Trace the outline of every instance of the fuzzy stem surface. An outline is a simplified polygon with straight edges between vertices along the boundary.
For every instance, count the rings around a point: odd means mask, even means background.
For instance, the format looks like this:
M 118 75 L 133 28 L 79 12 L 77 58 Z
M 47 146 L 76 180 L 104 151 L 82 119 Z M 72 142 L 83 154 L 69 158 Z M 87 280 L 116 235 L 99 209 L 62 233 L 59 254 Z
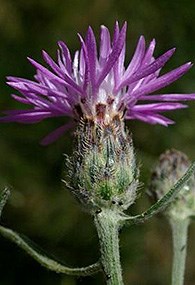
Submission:
M 173 255 L 172 276 L 172 285 L 183 285 L 184 283 L 185 266 L 186 260 L 187 240 L 188 233 L 189 219 L 187 218 L 185 219 L 172 219 L 171 222 L 172 231 L 173 243 Z
M 98 234 L 100 245 L 101 258 L 100 259 L 106 279 L 106 285 L 123 285 L 121 265 L 120 263 L 119 240 L 118 234 L 119 226 L 119 215 L 110 209 L 102 209 L 102 211 L 95 215 L 94 219 Z
M 0 226 L 0 235 L 1 235 L 18 245 L 18 246 L 24 250 L 32 257 L 43 266 L 50 270 L 54 271 L 57 273 L 62 273 L 70 275 L 81 276 L 86 276 L 91 275 L 100 271 L 101 269 L 101 265 L 99 261 L 96 263 L 86 267 L 78 268 L 74 268 L 68 267 L 51 258 L 44 252 L 40 249 L 26 237 L 17 233 L 10 229 L 2 226 Z

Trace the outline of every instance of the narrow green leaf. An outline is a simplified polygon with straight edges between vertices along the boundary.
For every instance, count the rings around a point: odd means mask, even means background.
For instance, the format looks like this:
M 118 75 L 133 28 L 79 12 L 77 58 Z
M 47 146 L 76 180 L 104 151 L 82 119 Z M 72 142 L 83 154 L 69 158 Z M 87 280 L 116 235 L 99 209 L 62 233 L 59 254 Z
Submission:
M 135 224 L 142 223 L 144 222 L 158 213 L 164 210 L 173 200 L 177 195 L 179 192 L 185 185 L 195 172 L 195 162 L 193 162 L 186 172 L 176 183 L 170 191 L 169 191 L 159 200 L 147 210 L 141 214 L 136 216 L 126 216 L 122 217 L 122 220 L 125 221 L 125 220 L 130 222 L 130 224 Z
M 99 262 L 96 263 L 86 267 L 78 268 L 70 268 L 57 261 L 52 258 L 41 249 L 35 243 L 31 241 L 26 237 L 13 231 L 13 230 L 0 226 L 0 234 L 3 236 L 16 244 L 25 251 L 38 262 L 43 266 L 50 270 L 54 271 L 57 273 L 64 273 L 69 275 L 82 276 L 86 276 L 94 274 L 101 270 L 101 266 Z

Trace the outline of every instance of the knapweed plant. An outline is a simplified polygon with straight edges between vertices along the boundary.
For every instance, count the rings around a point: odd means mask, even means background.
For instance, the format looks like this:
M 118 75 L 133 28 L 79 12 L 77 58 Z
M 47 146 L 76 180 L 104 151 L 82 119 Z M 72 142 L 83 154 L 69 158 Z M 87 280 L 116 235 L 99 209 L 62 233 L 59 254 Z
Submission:
M 62 136 L 67 129 L 76 125 L 74 134 L 75 140 L 71 157 L 66 157 L 67 174 L 64 180 L 66 186 L 88 212 L 93 216 L 99 239 L 100 247 L 100 254 L 95 264 L 82 268 L 68 268 L 38 251 L 29 243 L 27 239 L 8 228 L 0 226 L 0 233 L 20 246 L 41 264 L 46 267 L 57 272 L 83 276 L 93 274 L 99 271 L 103 271 L 107 285 L 123 285 L 119 248 L 119 230 L 126 224 L 132 225 L 143 222 L 166 208 L 166 213 L 170 217 L 174 232 L 174 240 L 180 244 L 174 247 L 175 253 L 173 271 L 173 276 L 180 276 L 173 280 L 172 285 L 181 285 L 183 281 L 185 250 L 182 258 L 176 253 L 181 244 L 178 240 L 178 228 L 185 232 L 191 215 L 194 215 L 194 172 L 195 164 L 184 163 L 179 154 L 175 167 L 174 153 L 166 154 L 170 159 L 170 166 L 167 170 L 166 162 L 156 170 L 156 174 L 151 183 L 151 192 L 156 194 L 157 200 L 150 208 L 141 214 L 134 216 L 128 215 L 125 211 L 136 201 L 139 185 L 139 168 L 137 164 L 131 135 L 125 126 L 125 120 L 139 120 L 151 124 L 160 124 L 166 126 L 175 122 L 161 114 L 164 112 L 183 108 L 187 106 L 181 102 L 195 99 L 195 94 L 169 94 L 153 93 L 179 79 L 192 67 L 190 61 L 165 74 L 161 74 L 161 69 L 172 56 L 176 49 L 172 48 L 157 58 L 154 57 L 155 39 L 146 47 L 144 36 L 140 37 L 132 58 L 126 68 L 124 64 L 125 58 L 126 22 L 121 29 L 116 21 L 112 41 L 109 30 L 105 26 L 101 27 L 99 49 L 93 32 L 90 26 L 85 38 L 79 37 L 81 46 L 80 50 L 75 52 L 73 60 L 68 48 L 64 42 L 60 41 L 56 62 L 43 50 L 43 57 L 47 67 L 29 58 L 30 63 L 36 68 L 36 74 L 33 81 L 26 79 L 14 77 L 8 77 L 8 84 L 19 91 L 20 95 L 12 94 L 13 98 L 23 104 L 31 105 L 29 109 L 5 111 L 5 116 L 0 119 L 1 122 L 36 123 L 50 117 L 69 117 L 70 121 L 51 133 L 42 140 L 43 145 L 49 144 Z M 191 209 L 179 219 L 177 213 L 185 212 L 184 205 L 185 199 Z M 4 190 L 1 199 L 1 211 L 8 196 L 8 190 Z M 173 201 L 176 196 L 178 200 Z

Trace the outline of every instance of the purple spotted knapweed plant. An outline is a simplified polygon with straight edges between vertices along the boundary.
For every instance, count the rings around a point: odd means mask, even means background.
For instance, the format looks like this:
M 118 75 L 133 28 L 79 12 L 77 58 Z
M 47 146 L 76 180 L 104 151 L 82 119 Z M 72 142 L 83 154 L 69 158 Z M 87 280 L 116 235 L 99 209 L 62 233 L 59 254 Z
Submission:
M 20 95 L 12 94 L 13 98 L 23 104 L 31 106 L 27 109 L 4 111 L 5 116 L 0 118 L 0 122 L 36 123 L 50 117 L 69 117 L 70 121 L 52 132 L 42 140 L 42 144 L 48 144 L 59 138 L 69 128 L 76 124 L 74 151 L 72 157 L 66 157 L 68 173 L 64 180 L 66 185 L 78 200 L 93 217 L 100 243 L 100 258 L 95 264 L 82 268 L 69 268 L 39 252 L 25 239 L 11 230 L 1 226 L 0 230 L 1 234 L 16 243 L 25 250 L 41 264 L 54 271 L 74 275 L 87 275 L 102 271 L 105 276 L 107 285 L 123 285 L 120 261 L 119 246 L 119 229 L 127 223 L 131 225 L 143 222 L 168 206 L 167 211 L 173 225 L 177 215 L 178 208 L 187 213 L 182 216 L 188 221 L 184 224 L 189 224 L 189 219 L 194 213 L 194 198 L 193 194 L 194 182 L 192 178 L 194 172 L 195 164 L 184 163 L 185 167 L 181 167 L 182 159 L 175 161 L 170 153 L 165 155 L 169 159 L 170 166 L 165 175 L 166 181 L 162 180 L 161 164 L 152 176 L 151 193 L 156 193 L 157 201 L 152 207 L 141 214 L 136 216 L 128 216 L 125 212 L 136 200 L 139 183 L 139 170 L 137 165 L 131 136 L 125 127 L 125 120 L 139 120 L 151 124 L 160 124 L 166 126 L 175 122 L 161 114 L 164 112 L 188 107 L 181 102 L 189 100 L 195 100 L 195 94 L 162 94 L 157 91 L 180 78 L 191 68 L 192 64 L 188 62 L 165 74 L 161 74 L 161 69 L 172 56 L 175 50 L 171 49 L 156 58 L 154 57 L 155 41 L 153 39 L 147 47 L 144 37 L 140 37 L 136 48 L 130 63 L 125 67 L 126 22 L 121 29 L 116 21 L 112 41 L 109 30 L 105 26 L 101 27 L 99 50 L 93 31 L 90 26 L 84 39 L 79 35 L 81 49 L 75 52 L 73 60 L 69 50 L 65 43 L 60 41 L 56 62 L 43 50 L 43 57 L 47 67 L 29 58 L 30 63 L 36 68 L 36 74 L 33 80 L 14 77 L 8 77 L 8 84 L 18 91 Z M 185 259 L 185 250 L 183 256 L 174 255 L 173 277 L 178 275 L 178 269 L 181 273 L 177 281 L 173 278 L 173 285 L 182 285 Z M 1 211 L 5 203 L 8 195 L 8 189 L 2 193 L 1 204 Z M 186 207 L 182 206 L 186 190 L 190 197 Z M 180 245 L 177 231 L 174 246 L 175 253 Z M 179 199 L 183 201 L 170 204 L 180 190 Z M 175 175 L 176 167 L 181 170 Z M 182 237 L 187 235 L 185 229 Z M 177 210 L 170 210 L 171 209 L 177 206 Z

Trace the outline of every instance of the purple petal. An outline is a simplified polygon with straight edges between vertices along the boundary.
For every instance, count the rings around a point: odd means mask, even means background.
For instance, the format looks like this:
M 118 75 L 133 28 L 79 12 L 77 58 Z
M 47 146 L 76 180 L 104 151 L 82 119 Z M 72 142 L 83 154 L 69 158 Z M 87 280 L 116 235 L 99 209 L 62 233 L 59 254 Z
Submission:
M 145 66 L 151 63 L 152 62 L 154 58 L 153 57 L 154 50 L 156 45 L 156 43 L 155 39 L 153 39 L 150 44 L 145 54 L 144 58 L 142 62 L 142 66 Z
M 9 84 L 11 82 L 20 83 L 21 82 L 30 83 L 34 83 L 34 81 L 23 78 L 10 76 L 7 76 L 6 79 L 8 80 L 7 84 Z
M 35 123 L 39 122 L 44 119 L 47 118 L 54 116 L 51 111 L 39 110 L 32 109 L 28 110 L 14 110 L 3 112 L 8 115 L 8 116 L 0 118 L 0 122 L 11 122 L 28 123 Z
M 140 36 L 135 52 L 131 61 L 129 65 L 124 74 L 124 78 L 123 76 L 122 81 L 125 80 L 131 76 L 137 69 L 140 65 L 143 59 L 145 51 L 145 40 L 143 36 Z
M 53 109 L 57 109 L 59 106 L 62 111 L 61 105 L 63 104 L 63 111 L 68 109 L 67 108 L 67 104 L 65 94 L 59 91 L 50 89 L 49 88 L 44 86 L 40 86 L 39 84 L 35 83 L 30 84 L 10 82 L 9 85 L 10 85 L 21 92 L 28 100 L 29 104 L 33 104 L 37 106 L 53 106 Z M 45 99 L 37 94 L 40 94 L 44 96 L 47 96 L 49 100 Z M 68 105 L 69 113 L 71 110 L 70 105 L 69 107 Z M 59 99 L 63 98 L 63 100 Z
M 43 50 L 42 53 L 44 61 L 48 64 L 59 77 L 63 79 L 64 77 L 64 72 L 62 70 L 54 61 L 49 55 L 46 51 Z
M 70 75 L 72 72 L 72 62 L 70 53 L 68 48 L 64 42 L 60 41 L 58 43 L 59 48 L 60 47 L 62 59 L 64 64 L 65 65 L 68 72 Z M 59 60 L 58 63 L 60 64 Z
M 86 39 L 86 45 L 89 62 L 89 67 L 90 77 L 92 89 L 93 91 L 95 87 L 96 75 L 96 69 L 97 53 L 97 49 L 95 37 L 92 29 L 89 27 Z
M 88 85 L 89 85 L 90 77 L 89 64 L 89 60 L 87 52 L 87 49 L 85 43 L 83 39 L 80 35 L 79 33 L 78 35 L 82 46 L 83 58 L 83 59 L 85 63 L 85 71 L 83 83 L 83 95 L 87 89 Z
M 14 94 L 11 94 L 11 97 L 17 101 L 24 104 L 29 104 L 29 100 L 25 98 L 18 96 Z
M 165 87 L 178 79 L 188 71 L 192 66 L 193 65 L 189 62 L 173 70 L 166 74 L 161 76 L 158 78 L 147 84 L 142 86 L 130 94 L 128 94 L 124 97 L 129 97 L 126 103 L 129 103 L 134 104 L 140 96 L 142 96 L 146 94 L 151 93 L 155 91 L 164 87 Z
M 114 75 L 114 80 L 115 86 L 114 84 L 114 89 L 116 89 L 116 87 L 119 83 L 120 79 L 123 75 L 124 71 L 124 63 L 126 47 L 126 44 L 124 43 L 122 50 L 116 62 L 113 67 Z M 118 22 L 116 22 L 114 36 L 113 43 L 115 43 L 117 39 L 119 32 L 119 27 Z M 115 93 L 115 92 L 116 91 L 112 92 Z
M 22 87 L 20 90 L 33 92 L 37 94 L 40 94 L 46 96 L 53 96 L 57 98 L 69 99 L 67 92 L 64 89 L 64 92 L 62 92 L 58 90 L 49 88 L 50 87 L 40 85 L 35 83 L 33 85 L 33 83 L 31 84 L 24 84 L 23 90 Z M 17 86 L 16 83 L 14 88 L 18 87 Z
M 72 108 L 70 108 L 70 104 L 69 106 L 65 101 L 61 102 L 51 102 L 40 97 L 36 95 L 32 94 L 28 94 L 28 96 L 23 95 L 25 98 L 17 96 L 18 95 L 12 94 L 11 96 L 17 101 L 22 103 L 24 104 L 33 105 L 36 107 L 45 109 L 45 111 L 52 110 L 52 112 L 58 114 L 59 116 L 62 115 L 72 116 L 73 114 Z M 13 110 L 11 112 L 13 115 Z
M 72 76 L 78 84 L 80 78 L 79 75 L 79 51 L 77 50 L 74 55 L 73 62 L 73 76 Z
M 175 48 L 173 48 L 162 55 L 154 61 L 149 65 L 144 68 L 141 68 L 131 76 L 130 76 L 123 81 L 121 83 L 117 89 L 119 90 L 120 89 L 127 85 L 131 84 L 136 81 L 149 75 L 156 72 L 156 71 L 164 66 L 167 61 L 168 61 L 175 51 Z
M 64 79 L 64 80 L 62 79 L 55 75 L 43 66 L 41 65 L 37 62 L 30 58 L 27 59 L 31 62 L 32 66 L 33 65 L 44 74 L 48 77 L 46 78 L 53 79 L 55 81 L 61 83 L 59 84 L 63 84 L 65 83 L 64 81 L 65 79 L 66 83 L 67 83 L 72 87 L 78 92 L 82 94 L 82 90 L 81 89 L 68 75 L 64 74 Z
M 33 66 L 41 72 L 47 76 L 47 78 L 51 79 L 55 79 L 56 80 L 60 83 L 63 84 L 64 82 L 64 80 L 60 78 L 46 68 L 34 60 L 28 57 L 28 59 Z
M 136 113 L 125 117 L 127 118 L 125 119 L 135 119 L 140 120 L 146 123 L 153 124 L 160 124 L 164 126 L 167 126 L 171 124 L 174 124 L 175 122 L 163 116 L 158 114 L 146 113 Z
M 155 112 L 163 112 L 178 109 L 185 108 L 189 106 L 179 103 L 154 103 L 152 104 L 148 104 L 136 105 L 132 107 L 132 111 L 133 110 L 140 112 L 150 111 Z
M 96 84 L 96 88 L 98 88 L 104 79 L 108 74 L 118 58 L 123 48 L 125 41 L 126 34 L 126 30 L 127 24 L 125 23 L 122 28 L 120 33 L 116 42 L 113 46 L 112 51 L 109 56 L 105 65 L 100 73 L 99 77 Z
M 112 45 L 113 47 L 116 43 L 120 33 L 120 30 L 118 21 L 115 22 L 113 37 Z
M 101 30 L 100 43 L 100 51 L 99 62 L 100 66 L 103 66 L 105 63 L 111 51 L 110 35 L 109 31 L 105 26 L 101 26 Z
M 140 100 L 157 101 L 173 101 L 171 102 L 178 101 L 182 101 L 195 100 L 195 94 L 191 93 L 193 94 L 162 94 L 148 95 L 142 96 L 138 99 Z
M 79 62 L 79 72 L 81 76 L 81 78 L 83 78 L 85 73 L 85 67 L 86 63 L 85 62 L 85 58 L 83 48 L 83 47 L 82 45 L 80 50 L 79 57 L 80 55 Z

